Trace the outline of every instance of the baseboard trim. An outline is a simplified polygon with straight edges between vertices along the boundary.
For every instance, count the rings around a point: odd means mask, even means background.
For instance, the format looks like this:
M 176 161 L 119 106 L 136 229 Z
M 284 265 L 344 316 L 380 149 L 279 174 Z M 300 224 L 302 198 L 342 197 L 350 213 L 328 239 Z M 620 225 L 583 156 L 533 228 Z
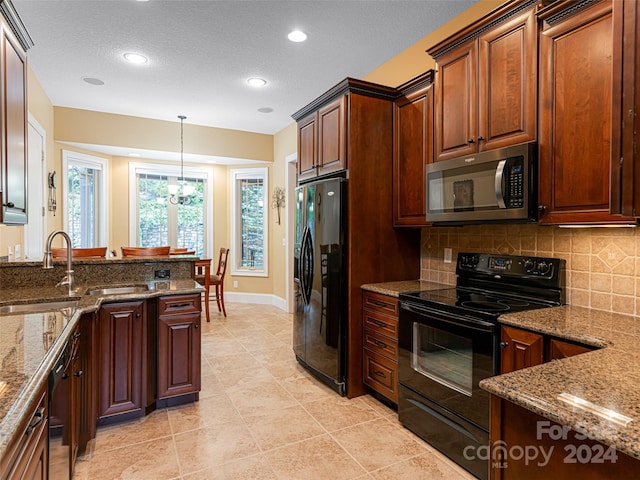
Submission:
M 244 303 L 261 304 L 272 305 L 284 311 L 287 311 L 286 299 L 277 296 L 272 294 L 248 293 L 246 292 L 231 292 L 225 291 L 224 296 L 225 302 Z M 210 301 L 215 304 L 215 298 L 213 295 Z

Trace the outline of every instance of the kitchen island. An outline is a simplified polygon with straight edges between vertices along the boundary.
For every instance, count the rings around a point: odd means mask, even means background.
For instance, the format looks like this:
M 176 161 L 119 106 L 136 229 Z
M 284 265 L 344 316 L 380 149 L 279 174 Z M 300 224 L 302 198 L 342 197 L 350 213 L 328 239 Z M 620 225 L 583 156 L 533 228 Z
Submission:
M 622 463 L 629 464 L 640 459 L 640 378 L 638 346 L 640 339 L 637 329 L 638 319 L 632 316 L 566 305 L 558 307 L 507 314 L 499 317 L 499 323 L 520 329 L 599 348 L 593 351 L 549 362 L 486 379 L 480 382 L 480 387 L 492 394 L 492 431 L 492 442 L 507 441 L 507 453 L 509 448 L 508 442 L 503 436 L 509 423 L 508 412 L 519 412 L 511 404 L 535 414 L 527 417 L 529 422 L 512 419 L 512 427 L 516 423 L 521 432 L 529 429 L 533 434 L 533 446 L 537 448 L 548 440 L 564 440 L 563 444 L 558 443 L 561 467 L 573 462 L 572 449 L 583 456 L 575 458 L 576 462 L 586 470 L 594 471 L 598 468 L 611 478 L 626 478 L 614 470 Z M 495 478 L 511 478 L 510 471 L 516 473 L 513 460 L 502 466 L 494 463 Z M 554 424 L 567 427 L 579 434 L 577 440 L 566 429 L 557 434 Z M 603 456 L 599 456 L 600 449 L 592 441 L 614 448 L 616 452 L 603 450 Z M 534 474 L 535 469 L 530 465 L 529 470 Z M 637 473 L 638 464 L 632 466 Z
M 53 271 L 43 270 L 40 262 L 0 264 L 0 308 L 2 327 L 0 335 L 0 358 L 2 362 L 0 373 L 0 446 L 1 470 L 6 473 L 14 459 L 6 458 L 15 455 L 15 443 L 19 442 L 26 419 L 41 400 L 41 392 L 46 389 L 50 373 L 83 318 L 91 317 L 94 325 L 101 321 L 98 313 L 104 305 L 144 304 L 144 312 L 149 314 L 149 340 L 143 341 L 144 351 L 149 350 L 149 355 L 141 360 L 156 359 L 152 343 L 159 328 L 156 324 L 155 317 L 181 318 L 172 309 L 185 309 L 184 299 L 193 299 L 188 314 L 200 318 L 200 298 L 203 288 L 192 279 L 193 265 L 197 257 L 186 257 L 135 259 L 73 260 L 77 286 L 70 298 L 65 288 L 54 286 L 64 274 L 66 267 L 63 262 L 57 262 Z M 161 377 L 161 368 L 154 364 L 149 369 L 149 375 Z M 171 298 L 181 300 L 172 306 Z M 197 369 L 197 385 L 199 390 L 199 369 Z M 103 332 L 96 329 L 95 339 Z M 191 345 L 199 351 L 199 342 Z M 89 389 L 97 385 L 94 379 Z M 149 395 L 149 402 L 156 400 Z M 30 309 L 35 305 L 43 307 Z M 191 398 L 197 399 L 197 392 Z M 100 373 L 94 372 L 95 379 Z M 141 414 L 147 413 L 143 407 Z M 156 378 L 150 382 L 155 385 Z

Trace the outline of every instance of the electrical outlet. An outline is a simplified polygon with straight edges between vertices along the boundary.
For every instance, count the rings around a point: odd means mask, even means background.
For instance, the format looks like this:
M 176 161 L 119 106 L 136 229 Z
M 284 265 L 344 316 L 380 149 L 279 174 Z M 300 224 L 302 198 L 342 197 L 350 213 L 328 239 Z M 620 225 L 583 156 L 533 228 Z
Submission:
M 452 248 L 444 248 L 444 263 L 452 263 Z
M 234 281 L 233 283 L 233 287 L 236 288 L 238 288 L 238 281 Z
M 14 255 L 16 260 L 20 259 L 21 257 L 21 246 L 20 244 L 16 244 L 14 247 Z

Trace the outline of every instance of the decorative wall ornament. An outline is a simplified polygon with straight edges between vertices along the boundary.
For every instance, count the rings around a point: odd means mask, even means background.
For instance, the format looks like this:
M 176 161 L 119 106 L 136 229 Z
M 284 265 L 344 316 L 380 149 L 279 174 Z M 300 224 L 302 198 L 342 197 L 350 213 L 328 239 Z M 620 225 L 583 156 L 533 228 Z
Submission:
M 281 224 L 280 209 L 285 207 L 285 189 L 281 187 L 275 187 L 272 197 L 272 208 L 277 209 L 277 224 L 279 225 Z

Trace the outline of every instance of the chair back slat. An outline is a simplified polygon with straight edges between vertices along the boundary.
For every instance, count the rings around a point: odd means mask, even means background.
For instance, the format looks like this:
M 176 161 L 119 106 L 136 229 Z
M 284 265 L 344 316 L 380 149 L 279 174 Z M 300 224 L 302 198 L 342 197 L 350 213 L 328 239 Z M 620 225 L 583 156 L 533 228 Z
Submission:
M 161 246 L 159 247 L 121 247 L 122 255 L 124 257 L 135 257 L 158 256 L 168 256 L 171 248 L 170 246 Z
M 72 248 L 72 258 L 105 258 L 107 249 L 107 247 L 90 247 L 82 248 Z M 67 248 L 52 248 L 51 251 L 54 259 L 67 259 Z

